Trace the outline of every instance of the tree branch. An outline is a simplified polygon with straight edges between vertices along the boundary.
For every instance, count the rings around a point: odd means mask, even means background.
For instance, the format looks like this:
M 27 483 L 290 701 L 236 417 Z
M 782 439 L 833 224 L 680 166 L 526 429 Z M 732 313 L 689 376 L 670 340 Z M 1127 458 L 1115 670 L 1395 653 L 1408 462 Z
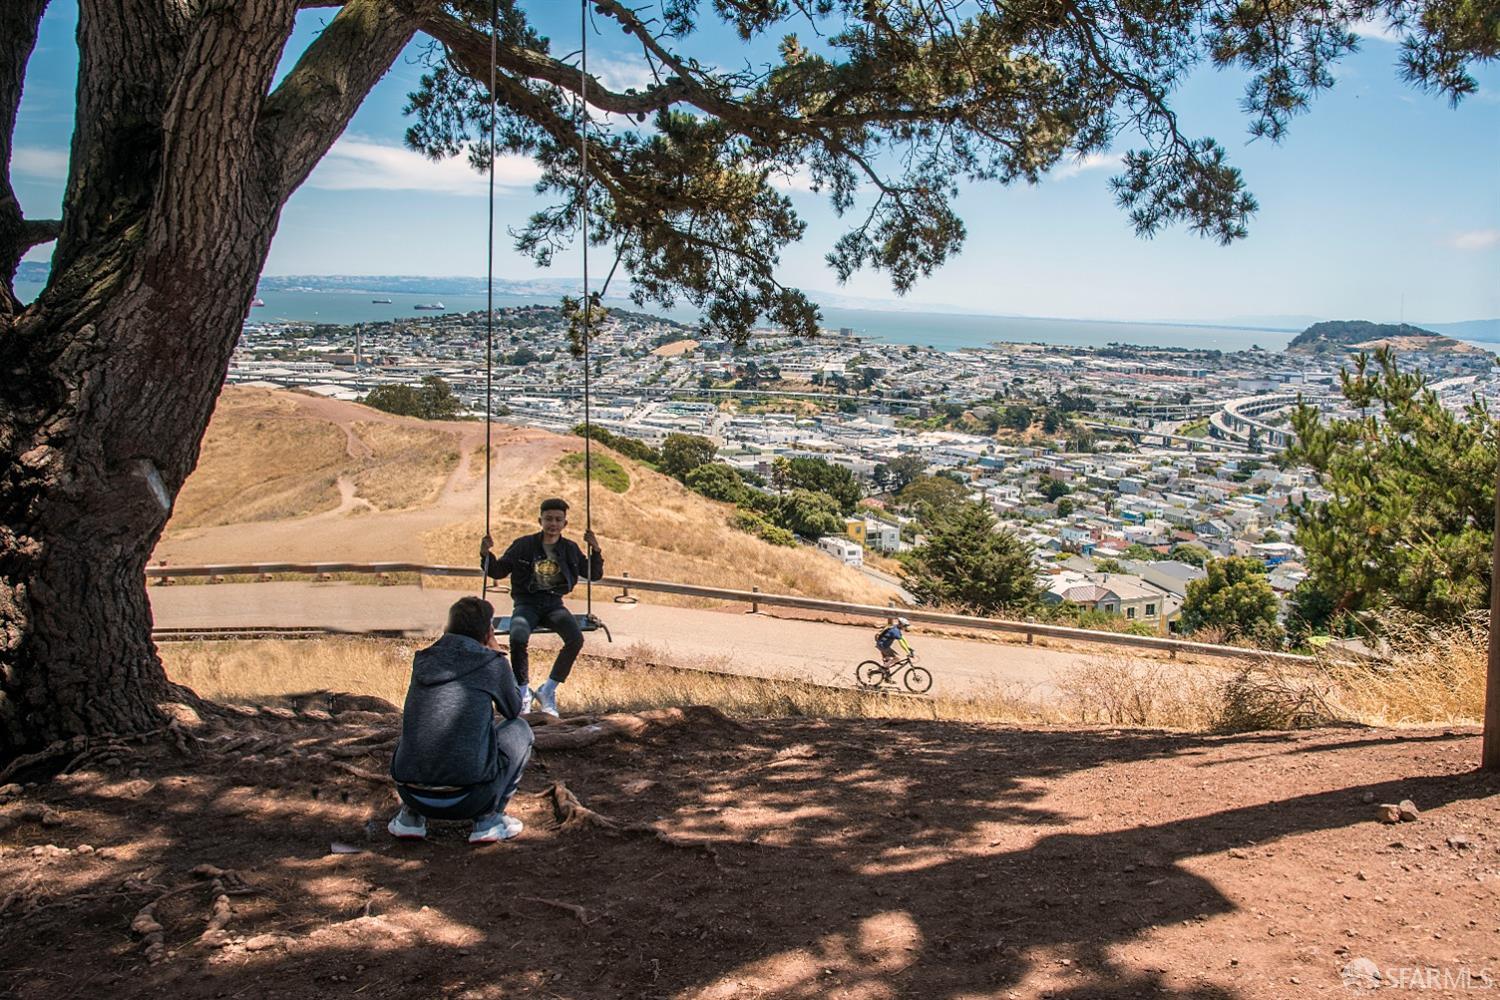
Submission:
M 349 0 L 302 56 L 293 70 L 265 101 L 258 128 L 262 151 L 261 165 L 270 183 L 270 195 L 283 203 L 304 180 L 342 132 L 372 87 L 386 72 L 422 22 L 436 6 L 437 0 Z
M 61 230 L 61 220 L 55 219 L 48 220 L 23 220 L 19 243 L 20 250 L 23 254 L 35 246 L 47 243 L 57 239 Z
M 472 79 L 483 84 L 487 82 L 490 41 L 488 35 L 445 13 L 436 10 L 421 23 L 422 30 L 443 44 L 459 69 Z M 578 68 L 534 50 L 514 45 L 498 45 L 496 51 L 496 67 L 519 76 L 543 81 L 576 94 L 583 92 L 585 74 Z M 612 91 L 591 74 L 587 74 L 588 103 L 606 112 L 639 115 L 661 110 L 688 98 L 689 90 L 680 79 L 671 79 L 665 84 L 649 87 L 645 93 L 631 94 Z

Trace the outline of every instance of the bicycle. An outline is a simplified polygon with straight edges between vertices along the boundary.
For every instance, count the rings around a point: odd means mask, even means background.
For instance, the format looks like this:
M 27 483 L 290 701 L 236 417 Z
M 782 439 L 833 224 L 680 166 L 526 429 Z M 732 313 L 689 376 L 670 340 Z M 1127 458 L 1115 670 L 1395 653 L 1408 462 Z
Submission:
M 860 686 L 867 689 L 876 689 L 888 684 L 894 684 L 898 673 L 902 684 L 912 694 L 922 694 L 930 690 L 933 680 L 931 672 L 915 663 L 915 653 L 911 652 L 906 657 L 893 661 L 888 667 L 883 661 L 869 660 L 863 661 L 856 667 L 855 676 Z

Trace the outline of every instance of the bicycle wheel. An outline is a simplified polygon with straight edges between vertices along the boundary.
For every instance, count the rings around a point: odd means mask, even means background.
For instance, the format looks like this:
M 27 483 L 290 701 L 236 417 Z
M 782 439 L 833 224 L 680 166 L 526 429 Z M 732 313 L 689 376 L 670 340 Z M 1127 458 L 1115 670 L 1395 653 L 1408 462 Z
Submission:
M 922 667 L 912 664 L 905 672 L 903 680 L 906 688 L 915 695 L 925 693 L 931 688 L 933 681 L 930 671 Z
M 889 677 L 883 664 L 877 661 L 868 660 L 859 664 L 855 673 L 856 679 L 861 686 L 867 688 L 876 688 L 882 685 Z

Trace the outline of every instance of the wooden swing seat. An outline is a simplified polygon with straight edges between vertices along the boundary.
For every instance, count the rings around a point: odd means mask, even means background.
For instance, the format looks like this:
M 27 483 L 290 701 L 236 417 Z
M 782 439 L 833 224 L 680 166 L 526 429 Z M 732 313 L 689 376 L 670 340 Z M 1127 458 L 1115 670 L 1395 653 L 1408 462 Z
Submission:
M 612 636 L 608 628 L 597 616 L 587 613 L 574 613 L 573 617 L 579 630 L 585 633 L 601 630 L 605 632 L 607 640 L 612 643 Z M 496 616 L 493 621 L 493 626 L 495 634 L 509 636 L 513 616 Z M 532 628 L 532 634 L 555 634 L 555 630 L 540 622 Z

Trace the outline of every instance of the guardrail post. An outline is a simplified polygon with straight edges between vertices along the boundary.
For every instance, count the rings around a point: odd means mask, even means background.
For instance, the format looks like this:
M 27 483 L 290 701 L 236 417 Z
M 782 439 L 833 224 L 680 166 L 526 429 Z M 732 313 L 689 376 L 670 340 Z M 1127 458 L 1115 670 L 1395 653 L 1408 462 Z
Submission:
M 759 601 L 752 596 L 751 611 L 752 614 L 759 613 Z M 752 594 L 759 594 L 760 590 L 759 586 L 752 586 Z
M 620 596 L 624 598 L 631 598 L 630 591 L 628 584 L 629 575 L 628 572 L 622 572 L 622 578 L 628 582 L 622 587 L 622 593 Z
M 1034 632 L 1028 629 L 1026 632 L 1026 641 L 1027 645 L 1034 645 L 1035 636 Z

